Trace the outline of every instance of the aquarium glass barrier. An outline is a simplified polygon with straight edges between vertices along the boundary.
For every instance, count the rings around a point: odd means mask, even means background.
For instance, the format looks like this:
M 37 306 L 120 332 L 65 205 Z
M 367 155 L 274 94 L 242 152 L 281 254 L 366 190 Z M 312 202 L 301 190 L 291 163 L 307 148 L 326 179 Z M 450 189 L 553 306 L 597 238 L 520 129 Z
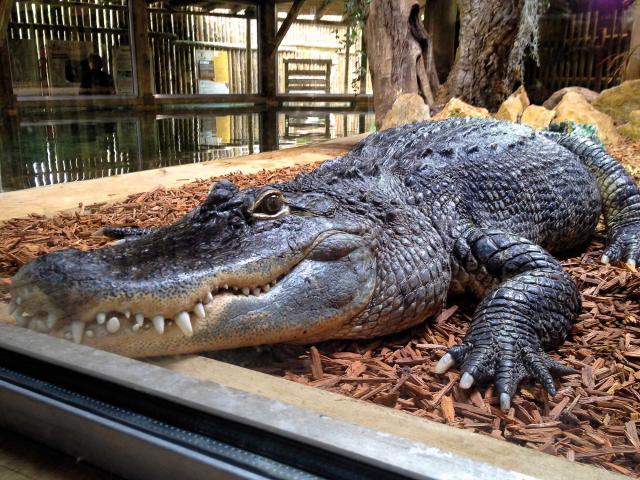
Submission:
M 135 94 L 134 78 L 130 34 L 130 14 L 127 0 L 117 0 L 106 3 L 90 3 L 82 0 L 70 2 L 60 0 L 43 2 L 27 1 L 14 1 L 8 32 L 8 42 L 14 91 L 16 96 L 52 96 L 107 95 L 131 96 Z
M 259 130 L 259 114 L 218 115 L 211 113 L 199 113 L 195 115 L 130 115 L 52 120 L 23 119 L 4 132 L 1 141 L 4 154 L 0 159 L 0 192 L 103 177 L 168 166 L 230 158 L 260 152 L 262 148 Z M 367 113 L 281 112 L 278 116 L 278 148 L 287 148 L 370 131 L 374 128 L 373 114 Z

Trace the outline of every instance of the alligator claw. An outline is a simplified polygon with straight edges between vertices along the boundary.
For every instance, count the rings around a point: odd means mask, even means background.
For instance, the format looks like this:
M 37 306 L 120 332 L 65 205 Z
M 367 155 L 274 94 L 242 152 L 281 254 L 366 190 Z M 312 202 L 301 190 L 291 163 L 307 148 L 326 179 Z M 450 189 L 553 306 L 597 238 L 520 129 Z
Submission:
M 612 230 L 607 241 L 607 246 L 601 258 L 602 263 L 607 264 L 612 261 L 624 261 L 629 269 L 635 272 L 637 264 L 640 260 L 640 224 L 634 223 L 629 224 L 629 225 Z
M 538 347 L 524 342 L 520 339 L 515 345 L 478 345 L 474 346 L 469 342 L 464 342 L 451 348 L 440 360 L 436 366 L 436 373 L 443 373 L 451 366 L 457 363 L 461 365 L 461 376 L 459 384 L 461 389 L 468 389 L 477 383 L 493 380 L 495 384 L 495 390 L 499 398 L 500 408 L 505 412 L 511 407 L 511 399 L 521 381 L 528 377 L 542 384 L 552 397 L 556 394 L 556 387 L 553 377 L 576 373 L 575 370 L 560 363 L 550 357 Z
M 450 353 L 446 353 L 441 358 L 437 364 L 435 368 L 435 374 L 442 374 L 449 370 L 455 363 L 454 359 Z

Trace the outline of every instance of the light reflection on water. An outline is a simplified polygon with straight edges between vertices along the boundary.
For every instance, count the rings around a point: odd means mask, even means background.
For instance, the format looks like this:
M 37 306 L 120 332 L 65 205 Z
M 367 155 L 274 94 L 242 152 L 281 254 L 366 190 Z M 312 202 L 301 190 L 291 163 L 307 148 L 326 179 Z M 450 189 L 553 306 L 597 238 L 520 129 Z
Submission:
M 123 115 L 119 117 L 57 120 L 23 120 L 2 132 L 0 160 L 0 192 L 53 184 L 97 178 L 162 167 L 221 159 L 257 153 L 261 150 L 259 121 L 258 114 L 252 113 L 220 116 L 197 113 L 189 116 L 167 115 Z M 373 129 L 373 115 L 366 113 L 328 113 L 297 112 L 278 114 L 278 142 L 281 149 L 360 133 Z

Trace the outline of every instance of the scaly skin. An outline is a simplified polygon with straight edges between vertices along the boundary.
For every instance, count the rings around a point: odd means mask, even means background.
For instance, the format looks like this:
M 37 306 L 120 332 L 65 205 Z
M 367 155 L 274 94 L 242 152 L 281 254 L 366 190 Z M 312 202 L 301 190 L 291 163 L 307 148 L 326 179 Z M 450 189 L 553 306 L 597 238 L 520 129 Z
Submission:
M 590 239 L 602 209 L 610 236 L 603 261 L 625 260 L 633 267 L 640 254 L 640 194 L 632 179 L 601 147 L 584 138 L 536 132 L 524 126 L 491 120 L 456 119 L 410 125 L 373 134 L 345 156 L 286 183 L 239 191 L 226 181 L 215 185 L 206 201 L 176 224 L 154 230 L 108 228 L 103 231 L 124 242 L 92 253 L 65 251 L 46 255 L 20 269 L 12 284 L 17 321 L 31 328 L 127 355 L 146 356 L 192 352 L 280 342 L 310 342 L 334 338 L 367 338 L 403 330 L 438 313 L 450 292 L 470 291 L 481 298 L 466 338 L 442 357 L 436 369 L 440 374 L 457 362 L 462 368 L 461 386 L 466 389 L 478 382 L 494 381 L 504 409 L 524 377 L 538 379 L 552 395 L 556 391 L 552 375 L 570 371 L 543 352 L 561 344 L 580 309 L 580 295 L 574 283 L 550 254 L 583 245 Z

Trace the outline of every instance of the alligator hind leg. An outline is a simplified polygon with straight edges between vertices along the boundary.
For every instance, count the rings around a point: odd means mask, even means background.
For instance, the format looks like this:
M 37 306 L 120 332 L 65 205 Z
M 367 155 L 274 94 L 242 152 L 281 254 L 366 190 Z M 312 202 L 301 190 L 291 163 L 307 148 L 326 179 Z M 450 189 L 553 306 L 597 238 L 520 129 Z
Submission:
M 640 191 L 634 181 L 621 164 L 611 157 L 603 147 L 588 138 L 572 135 L 547 134 L 546 135 L 578 156 L 587 167 L 596 180 L 599 192 L 602 198 L 604 219 L 607 229 L 607 244 L 601 260 L 605 263 L 612 261 L 625 261 L 633 270 L 640 259 Z
M 474 383 L 494 380 L 502 410 L 510 408 L 510 399 L 523 379 L 529 377 L 539 381 L 551 394 L 555 394 L 554 374 L 573 374 L 573 370 L 551 359 L 543 350 L 558 346 L 565 338 L 581 307 L 579 292 L 574 282 L 555 259 L 542 248 L 521 237 L 504 232 L 470 227 L 457 239 L 454 250 L 454 272 L 459 282 L 477 290 L 482 283 L 492 285 L 477 308 L 468 332 L 462 343 L 451 348 L 442 358 L 436 367 L 436 373 L 442 373 L 455 364 L 461 364 L 461 388 L 470 388 Z

